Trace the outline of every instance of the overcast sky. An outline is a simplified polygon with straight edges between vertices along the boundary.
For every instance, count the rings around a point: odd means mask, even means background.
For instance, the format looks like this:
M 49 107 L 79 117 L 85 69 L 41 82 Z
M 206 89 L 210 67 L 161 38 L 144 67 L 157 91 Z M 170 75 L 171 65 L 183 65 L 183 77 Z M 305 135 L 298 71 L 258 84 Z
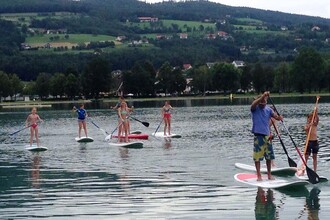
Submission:
M 285 12 L 294 14 L 298 14 L 316 16 L 327 18 L 330 18 L 330 0 L 210 0 L 210 1 L 219 3 L 232 6 L 242 6 L 254 8 Z M 162 2 L 162 0 L 146 0 L 146 2 L 153 3 L 158 2 Z

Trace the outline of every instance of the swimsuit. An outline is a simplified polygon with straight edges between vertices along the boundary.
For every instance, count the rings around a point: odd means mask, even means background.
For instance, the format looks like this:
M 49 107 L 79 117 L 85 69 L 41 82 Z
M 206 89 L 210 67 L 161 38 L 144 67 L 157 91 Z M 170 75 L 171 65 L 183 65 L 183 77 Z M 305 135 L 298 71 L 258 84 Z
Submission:
M 78 122 L 82 122 L 85 121 L 86 114 L 86 110 L 84 109 L 77 109 L 76 111 L 78 114 Z
M 36 124 L 38 123 L 35 123 L 30 126 L 35 129 L 38 125 Z
M 306 155 L 310 155 L 311 153 L 316 154 L 317 154 L 319 149 L 319 145 L 317 140 L 309 140 L 308 145 L 306 151 Z
M 164 109 L 164 118 L 168 119 L 172 117 L 171 116 L 170 109 Z

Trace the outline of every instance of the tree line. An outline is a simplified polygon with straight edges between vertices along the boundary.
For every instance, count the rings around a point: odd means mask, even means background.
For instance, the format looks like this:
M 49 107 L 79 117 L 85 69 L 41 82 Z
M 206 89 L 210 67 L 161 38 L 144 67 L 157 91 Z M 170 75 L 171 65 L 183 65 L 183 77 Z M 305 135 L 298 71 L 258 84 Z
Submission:
M 84 97 L 97 99 L 105 94 L 110 95 L 114 95 L 120 84 L 124 83 L 120 88 L 124 94 L 132 93 L 136 96 L 143 97 L 150 97 L 160 93 L 175 95 L 185 95 L 184 91 L 189 86 L 191 89 L 190 93 L 206 95 L 208 91 L 216 91 L 220 93 L 254 92 L 259 93 L 266 90 L 282 93 L 298 92 L 302 93 L 315 91 L 319 92 L 324 91 L 330 91 L 330 59 L 325 59 L 317 51 L 312 48 L 302 48 L 292 63 L 283 62 L 274 66 L 266 63 L 247 64 L 242 68 L 236 68 L 233 64 L 226 62 L 219 62 L 208 65 L 205 64 L 196 66 L 189 70 L 184 70 L 178 66 L 173 66 L 167 61 L 162 64 L 157 71 L 151 61 L 145 60 L 136 61 L 130 70 L 116 71 L 108 60 L 101 56 L 96 57 L 87 63 L 80 73 L 73 68 L 69 68 L 63 73 L 59 72 L 52 74 L 44 72 L 39 73 L 35 81 L 28 82 L 24 82 L 15 74 L 8 74 L 2 71 L 0 73 L 0 97 L 6 97 L 10 96 L 13 101 L 16 94 L 37 95 L 43 99 L 49 98 L 50 94 L 53 98 L 62 98 L 71 99 Z M 191 79 L 188 85 L 187 79 Z

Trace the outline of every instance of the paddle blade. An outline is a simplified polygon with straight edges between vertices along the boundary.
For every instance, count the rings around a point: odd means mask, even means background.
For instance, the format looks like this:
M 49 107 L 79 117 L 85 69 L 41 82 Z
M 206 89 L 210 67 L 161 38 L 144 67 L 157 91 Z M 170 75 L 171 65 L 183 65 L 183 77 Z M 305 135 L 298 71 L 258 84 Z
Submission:
M 293 161 L 289 156 L 288 158 L 288 162 L 290 167 L 297 167 L 297 165 L 295 161 Z
M 309 182 L 313 183 L 311 184 L 316 184 L 320 182 L 320 180 L 318 174 L 308 167 L 306 165 L 306 170 Z
M 142 122 L 142 123 L 145 127 L 149 127 L 149 123 L 147 122 Z
M 109 141 L 110 140 L 112 135 L 109 135 L 105 137 L 105 141 Z

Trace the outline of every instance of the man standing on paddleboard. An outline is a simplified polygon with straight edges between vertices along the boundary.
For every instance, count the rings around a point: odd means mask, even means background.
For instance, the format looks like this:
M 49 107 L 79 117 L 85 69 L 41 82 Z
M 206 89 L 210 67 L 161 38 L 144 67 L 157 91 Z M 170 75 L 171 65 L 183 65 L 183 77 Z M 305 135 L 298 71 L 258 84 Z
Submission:
M 272 180 L 273 178 L 271 174 L 271 160 L 274 160 L 275 158 L 272 145 L 269 138 L 270 132 L 269 122 L 271 118 L 278 120 L 283 120 L 282 116 L 276 114 L 267 104 L 267 99 L 270 93 L 267 91 L 253 101 L 251 105 L 252 121 L 253 122 L 252 131 L 254 135 L 253 161 L 254 160 L 258 178 L 257 181 L 261 181 L 262 179 L 260 171 L 260 162 L 265 158 L 266 160 L 268 179 Z

